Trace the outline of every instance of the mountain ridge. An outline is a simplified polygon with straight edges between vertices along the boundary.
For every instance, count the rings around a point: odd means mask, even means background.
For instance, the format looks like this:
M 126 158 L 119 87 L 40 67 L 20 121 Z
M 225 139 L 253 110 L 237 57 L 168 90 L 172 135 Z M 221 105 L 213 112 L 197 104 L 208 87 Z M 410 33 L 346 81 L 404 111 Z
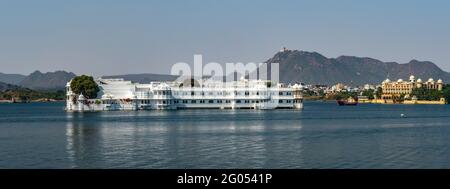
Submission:
M 342 55 L 335 58 L 329 58 L 317 52 L 313 52 L 297 50 L 284 50 L 274 54 L 271 58 L 267 59 L 264 63 L 279 63 L 280 81 L 286 83 L 302 82 L 309 84 L 320 84 L 333 85 L 337 83 L 342 83 L 352 85 L 375 84 L 379 84 L 387 78 L 392 80 L 403 79 L 408 79 L 411 73 L 417 77 L 427 81 L 428 78 L 443 79 L 445 83 L 450 81 L 450 73 L 443 70 L 431 61 L 421 61 L 414 59 L 406 63 L 388 62 L 384 62 L 380 60 L 368 57 L 362 57 L 346 55 Z M 74 73 L 60 70 L 58 71 L 43 73 L 37 70 L 27 76 L 18 74 L 6 74 L 0 73 L 0 82 L 1 82 L 35 90 L 63 90 L 67 82 L 71 79 L 76 76 Z M 143 74 L 130 74 L 103 76 L 101 78 L 121 78 L 135 82 L 142 83 L 148 83 L 154 81 L 171 81 L 179 77 L 175 75 L 163 74 L 141 73 Z
M 0 92 L 4 92 L 4 91 L 16 89 L 20 88 L 20 87 L 15 85 L 3 82 L 0 82 Z
M 444 71 L 432 62 L 428 61 L 420 61 L 413 59 L 407 63 L 385 62 L 369 57 L 361 57 L 344 55 L 336 58 L 328 58 L 316 52 L 312 52 L 295 50 L 285 50 L 277 53 L 265 63 L 279 63 L 280 75 L 280 81 L 285 83 L 300 82 L 315 84 L 321 84 L 332 85 L 338 83 L 343 83 L 352 85 L 375 84 L 380 84 L 385 78 L 390 78 L 391 80 L 400 78 L 405 79 L 409 78 L 410 73 L 418 78 L 427 79 L 431 77 L 444 80 L 444 82 L 450 80 L 450 73 Z
M 18 74 L 13 74 L 1 73 L 0 71 L 0 82 L 6 83 L 9 84 L 18 85 L 20 82 L 21 81 L 26 77 L 26 75 Z
M 19 86 L 35 90 L 64 90 L 65 87 L 67 82 L 71 79 L 77 75 L 73 74 L 75 73 L 58 70 L 59 71 L 49 72 L 43 73 L 38 70 L 37 70 L 32 73 L 23 79 L 19 84 Z

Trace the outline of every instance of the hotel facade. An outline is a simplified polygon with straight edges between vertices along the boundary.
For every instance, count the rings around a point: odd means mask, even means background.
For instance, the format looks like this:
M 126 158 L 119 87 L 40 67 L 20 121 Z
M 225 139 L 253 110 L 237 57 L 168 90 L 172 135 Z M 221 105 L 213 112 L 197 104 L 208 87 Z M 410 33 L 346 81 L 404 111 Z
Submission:
M 413 90 L 414 89 L 419 88 L 430 89 L 434 89 L 440 91 L 441 91 L 444 85 L 443 81 L 439 78 L 436 82 L 433 78 L 429 78 L 427 81 L 423 82 L 420 78 L 416 80 L 414 76 L 412 74 L 409 79 L 409 81 L 405 81 L 401 79 L 399 79 L 396 81 L 391 81 L 388 79 L 382 82 L 381 86 L 382 90 L 382 94 L 381 98 L 384 100 L 390 100 L 398 98 L 402 96 L 406 98 L 414 98 L 410 96 Z
M 302 109 L 303 105 L 302 86 L 297 84 L 289 85 L 263 80 L 252 80 L 242 79 L 238 81 L 226 82 L 205 80 L 200 83 L 196 80 L 192 79 L 188 79 L 180 82 L 176 81 L 170 82 L 152 82 L 148 84 L 135 83 L 121 79 L 100 79 L 95 80 L 100 89 L 95 99 L 88 99 L 82 94 L 75 94 L 71 89 L 69 80 L 66 86 L 66 111 L 97 111 L 120 110 L 150 110 L 173 109 L 197 109 L 201 108 L 216 109 Z

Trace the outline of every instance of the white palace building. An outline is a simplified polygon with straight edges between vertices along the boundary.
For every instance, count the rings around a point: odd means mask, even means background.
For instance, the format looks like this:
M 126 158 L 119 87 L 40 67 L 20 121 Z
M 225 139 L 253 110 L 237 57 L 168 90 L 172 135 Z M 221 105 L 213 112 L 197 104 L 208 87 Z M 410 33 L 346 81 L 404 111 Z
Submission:
M 152 82 L 148 84 L 135 83 L 121 79 L 100 79 L 95 80 L 100 89 L 95 99 L 88 99 L 82 94 L 75 94 L 71 91 L 70 80 L 66 86 L 67 93 L 66 106 L 66 111 L 97 111 L 120 110 L 150 110 L 173 109 L 193 109 L 198 108 L 221 109 L 276 109 L 280 108 L 287 109 L 303 109 L 302 86 L 297 84 L 291 85 L 287 85 L 279 83 L 275 84 L 267 80 L 254 80 L 242 79 L 237 81 L 227 82 L 203 80 L 201 86 L 197 80 L 191 79 L 187 79 L 182 82 L 175 81 L 169 82 Z

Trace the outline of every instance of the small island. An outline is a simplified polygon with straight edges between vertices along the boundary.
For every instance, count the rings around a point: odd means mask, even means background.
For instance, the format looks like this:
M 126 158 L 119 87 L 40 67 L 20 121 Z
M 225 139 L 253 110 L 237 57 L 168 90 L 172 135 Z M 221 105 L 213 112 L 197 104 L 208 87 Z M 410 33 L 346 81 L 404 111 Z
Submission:
M 65 86 L 66 82 L 76 76 L 75 73 L 58 70 L 60 71 L 48 72 L 44 73 L 37 70 L 28 75 L 14 74 L 8 74 L 0 73 L 0 78 L 3 78 L 0 81 L 0 102 L 7 103 L 17 103 L 40 102 L 50 102 L 65 101 Z
M 14 89 L 10 89 L 3 91 L 0 92 L 0 103 L 19 103 L 40 102 L 61 102 L 65 100 L 65 93 L 63 90 L 53 91 L 39 91 L 26 88 L 18 88 Z

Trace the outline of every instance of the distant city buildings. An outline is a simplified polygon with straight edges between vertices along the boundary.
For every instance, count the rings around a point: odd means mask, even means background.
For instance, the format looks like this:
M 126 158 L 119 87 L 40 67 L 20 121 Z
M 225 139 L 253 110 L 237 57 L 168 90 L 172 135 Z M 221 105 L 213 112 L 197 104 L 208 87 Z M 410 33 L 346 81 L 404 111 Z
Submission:
M 338 83 L 330 87 L 325 87 L 324 92 L 326 94 L 331 94 L 345 92 L 353 92 L 358 93 L 365 89 L 363 88 L 357 87 L 353 87 L 346 85 L 342 83 Z
M 377 86 L 369 84 L 365 84 L 363 88 L 365 90 L 376 90 L 377 88 Z
M 349 87 L 341 83 L 339 83 L 337 84 L 332 86 L 330 90 L 330 92 L 342 92 L 347 90 L 348 88 Z
M 327 99 L 329 100 L 345 96 L 351 96 L 362 103 L 372 103 L 391 104 L 395 103 L 410 104 L 445 104 L 447 103 L 446 99 L 442 95 L 440 91 L 443 91 L 445 84 L 441 78 L 435 81 L 432 77 L 425 81 L 421 79 L 416 79 L 412 74 L 408 80 L 399 79 L 394 81 L 387 79 L 378 84 L 366 84 L 359 86 L 353 86 L 342 83 L 338 83 L 330 86 L 324 85 L 316 85 L 300 83 L 299 85 L 307 99 Z M 424 89 L 422 90 L 414 90 L 416 89 Z

